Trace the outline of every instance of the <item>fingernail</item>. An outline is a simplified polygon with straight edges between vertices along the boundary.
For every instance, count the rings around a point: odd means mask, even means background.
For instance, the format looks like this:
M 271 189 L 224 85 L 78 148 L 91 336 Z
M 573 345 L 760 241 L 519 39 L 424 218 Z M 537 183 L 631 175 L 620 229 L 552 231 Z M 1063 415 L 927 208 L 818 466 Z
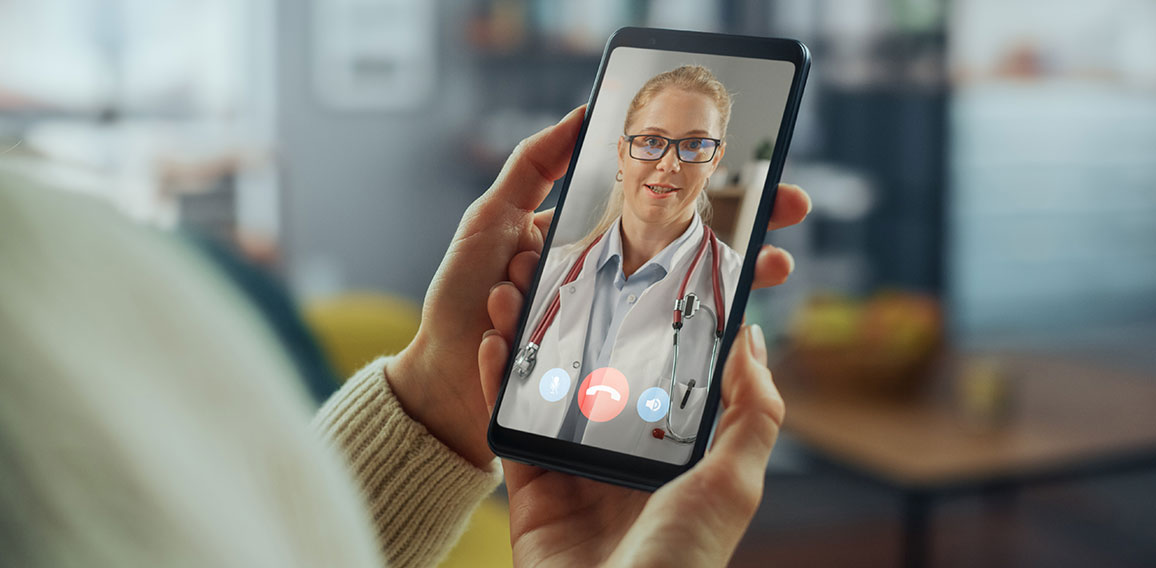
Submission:
M 506 284 L 511 284 L 512 286 L 512 282 L 508 281 L 499 281 L 499 282 L 495 284 L 490 288 L 489 293 L 490 294 L 492 294 L 497 288 Z
M 560 124 L 568 120 L 573 115 L 577 112 L 581 110 L 585 105 L 579 105 L 566 114 L 563 118 L 559 120 L 557 124 Z
M 779 250 L 785 255 L 787 259 L 789 264 L 789 268 L 788 273 L 793 273 L 796 265 L 792 254 L 785 249 L 781 248 Z
M 752 324 L 749 329 L 749 337 L 752 352 L 756 359 L 763 365 L 767 365 L 767 356 L 766 341 L 762 328 L 757 324 Z
M 805 214 L 805 216 L 810 214 L 813 208 L 813 203 L 809 195 L 801 188 L 799 188 L 802 192 L 806 199 L 807 204 L 807 208 Z M 797 188 L 800 186 L 796 186 Z
M 498 330 L 494 329 L 490 329 L 483 333 L 482 340 L 483 341 L 489 337 L 495 335 L 499 335 L 500 333 Z

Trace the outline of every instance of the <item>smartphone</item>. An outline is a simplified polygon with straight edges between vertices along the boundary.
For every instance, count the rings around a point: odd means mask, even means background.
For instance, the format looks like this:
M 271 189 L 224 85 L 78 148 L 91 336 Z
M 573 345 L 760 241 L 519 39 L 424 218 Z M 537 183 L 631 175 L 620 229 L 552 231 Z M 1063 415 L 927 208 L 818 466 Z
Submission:
M 795 40 L 623 27 L 607 43 L 534 280 L 527 299 L 487 437 L 493 452 L 502 457 L 634 488 L 654 490 L 694 465 L 705 453 L 718 413 L 722 368 L 741 322 L 753 276 L 755 259 L 763 241 L 810 64 L 808 48 Z

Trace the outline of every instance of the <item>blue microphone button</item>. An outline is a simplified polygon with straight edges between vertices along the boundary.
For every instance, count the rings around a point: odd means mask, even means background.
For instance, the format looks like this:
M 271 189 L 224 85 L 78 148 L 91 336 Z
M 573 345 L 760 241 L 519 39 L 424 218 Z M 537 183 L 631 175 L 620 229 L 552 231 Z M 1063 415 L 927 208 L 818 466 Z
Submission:
M 570 375 L 564 370 L 560 368 L 553 368 L 546 372 L 540 380 L 539 388 L 541 396 L 548 402 L 557 402 L 566 396 L 570 389 L 571 379 Z

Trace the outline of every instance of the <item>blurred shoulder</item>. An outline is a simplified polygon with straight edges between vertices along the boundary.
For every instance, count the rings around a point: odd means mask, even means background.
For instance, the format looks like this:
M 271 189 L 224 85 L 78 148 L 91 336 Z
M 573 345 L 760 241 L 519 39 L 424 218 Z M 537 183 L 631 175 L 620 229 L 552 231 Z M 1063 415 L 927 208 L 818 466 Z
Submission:
M 369 566 L 377 557 L 373 536 L 355 489 L 339 458 L 309 431 L 310 406 L 277 342 L 242 295 L 193 248 L 165 232 L 132 221 L 101 199 L 0 172 L 0 383 L 6 395 L 0 398 L 0 495 L 14 498 L 16 506 L 0 508 L 0 525 L 17 528 L 17 541 L 31 544 L 36 557 L 54 559 L 38 565 L 89 565 L 93 557 L 108 560 L 101 565 L 149 566 L 177 557 L 199 565 L 220 564 L 216 551 L 245 549 L 251 564 L 276 565 L 291 557 L 301 565 Z M 16 551 L 4 550 L 13 565 L 36 565 Z M 312 538 L 318 523 L 335 529 Z M 215 530 L 205 532 L 203 520 L 211 520 Z

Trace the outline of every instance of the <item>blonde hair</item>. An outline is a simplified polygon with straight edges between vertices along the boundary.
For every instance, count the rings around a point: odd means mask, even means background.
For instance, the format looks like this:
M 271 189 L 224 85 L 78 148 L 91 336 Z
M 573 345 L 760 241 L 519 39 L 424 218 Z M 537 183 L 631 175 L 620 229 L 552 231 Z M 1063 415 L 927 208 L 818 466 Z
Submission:
M 685 65 L 657 75 L 648 80 L 636 93 L 627 109 L 623 126 L 624 134 L 639 111 L 648 104 L 660 93 L 667 89 L 677 89 L 708 96 L 717 107 L 720 117 L 720 138 L 724 139 L 731 114 L 732 102 L 730 94 L 710 70 L 700 65 Z M 609 194 L 602 214 L 592 230 L 580 242 L 580 248 L 584 248 L 605 232 L 621 214 L 624 199 L 621 183 L 616 181 Z M 711 214 L 711 206 L 705 190 L 699 194 L 696 205 L 699 214 L 705 222 L 709 222 Z

